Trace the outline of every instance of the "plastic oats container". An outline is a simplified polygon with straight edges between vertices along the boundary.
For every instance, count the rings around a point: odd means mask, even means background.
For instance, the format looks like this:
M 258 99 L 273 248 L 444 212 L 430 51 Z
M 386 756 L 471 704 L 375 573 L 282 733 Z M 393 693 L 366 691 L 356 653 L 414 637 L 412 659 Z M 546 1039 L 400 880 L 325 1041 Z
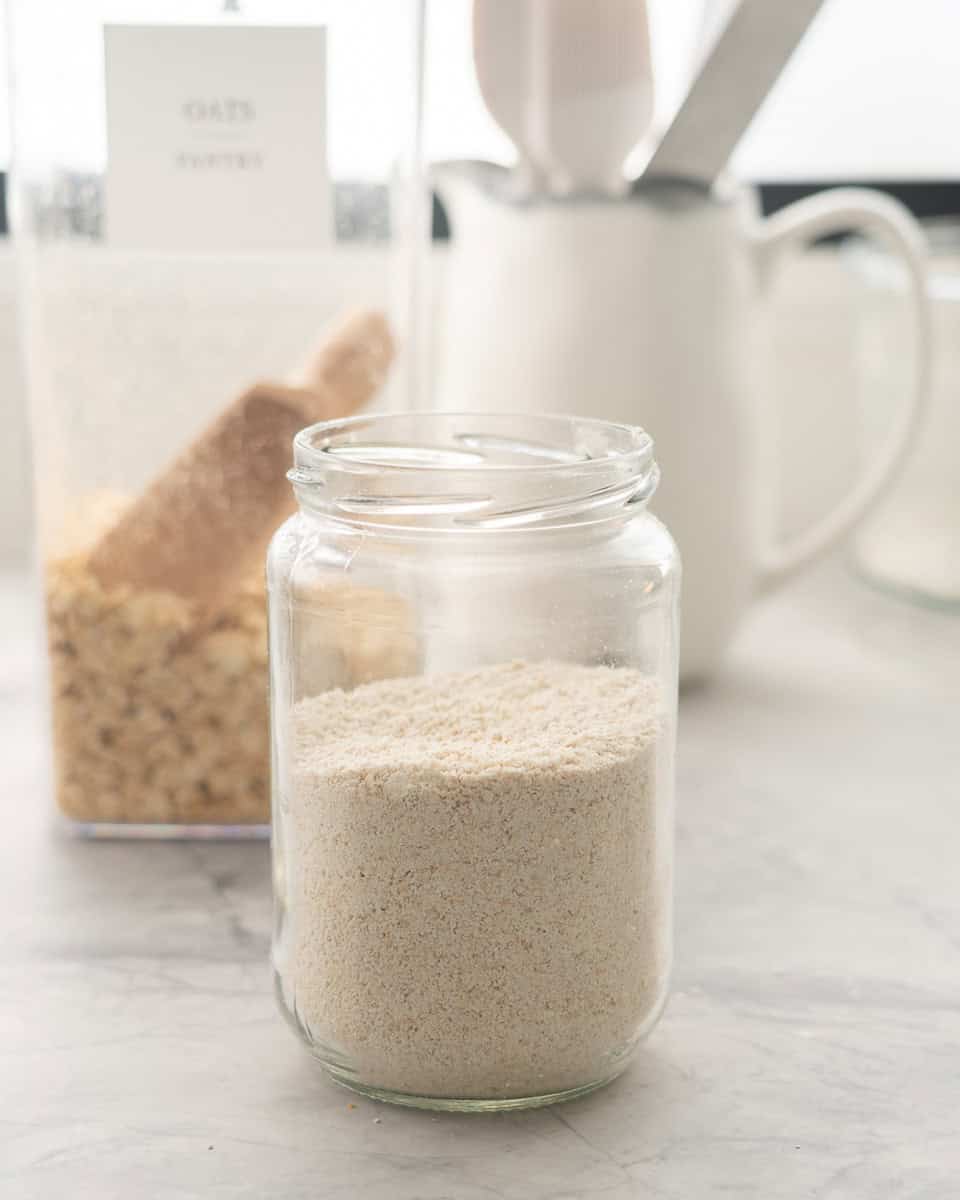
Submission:
M 575 418 L 497 414 L 408 414 L 325 423 L 298 435 L 293 482 L 300 508 L 276 533 L 269 556 L 274 794 L 275 973 L 280 1009 L 335 1080 L 378 1098 L 420 1107 L 475 1110 L 538 1106 L 589 1091 L 621 1072 L 659 1016 L 666 995 L 672 948 L 673 759 L 676 713 L 678 556 L 671 536 L 646 507 L 658 479 L 651 440 L 640 429 Z
M 388 408 L 407 386 L 408 302 L 417 202 L 411 167 L 415 136 L 416 5 L 402 0 L 314 3 L 59 3 L 54 0 L 16 0 L 11 6 L 15 127 L 14 225 L 18 241 L 35 465 L 38 540 L 46 600 L 56 802 L 76 829 L 90 834 L 261 835 L 267 831 L 269 761 L 266 622 L 262 559 L 270 534 L 294 506 L 286 481 L 292 435 L 306 424 L 373 406 Z

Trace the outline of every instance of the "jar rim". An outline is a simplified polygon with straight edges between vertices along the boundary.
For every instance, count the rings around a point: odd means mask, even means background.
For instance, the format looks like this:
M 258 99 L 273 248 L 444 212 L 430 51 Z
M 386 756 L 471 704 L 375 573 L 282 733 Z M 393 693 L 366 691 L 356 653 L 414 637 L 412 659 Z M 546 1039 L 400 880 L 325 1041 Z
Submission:
M 549 461 L 497 462 L 482 458 L 474 439 L 494 439 L 498 434 L 479 432 L 480 427 L 520 422 L 541 425 L 544 431 L 549 429 L 587 432 L 621 438 L 621 447 L 604 456 L 604 460 L 631 455 L 653 458 L 654 441 L 642 427 L 600 419 L 561 414 L 518 414 L 507 412 L 413 410 L 399 413 L 367 413 L 315 423 L 298 432 L 294 439 L 295 460 L 298 466 L 320 465 L 305 461 L 341 448 L 335 440 L 366 428 L 450 420 L 459 423 L 476 423 L 478 433 L 460 431 L 455 436 L 460 444 L 467 447 L 463 459 L 431 462 L 425 457 L 421 459 L 386 461 L 381 457 L 365 458 L 358 454 L 350 454 L 350 461 L 374 467 L 435 470 L 545 470 L 599 460 L 583 453 L 578 456 L 551 457 Z M 544 443 L 530 440 L 526 452 L 521 445 L 524 440 L 515 435 L 509 439 L 517 453 L 527 453 L 532 460 L 540 452 L 550 450 Z M 407 446 L 407 438 L 393 443 L 377 443 L 377 447 L 394 445 L 400 450 Z M 448 448 L 434 447 L 441 454 L 451 453 Z M 502 442 L 498 449 L 510 449 Z M 362 449 L 363 443 L 353 443 Z
M 659 479 L 652 437 L 637 426 L 569 415 L 496 412 L 435 411 L 366 414 L 319 423 L 300 431 L 294 439 L 295 468 L 288 475 L 301 502 L 353 523 L 450 525 L 462 531 L 471 528 L 545 527 L 608 518 L 627 506 L 647 502 Z

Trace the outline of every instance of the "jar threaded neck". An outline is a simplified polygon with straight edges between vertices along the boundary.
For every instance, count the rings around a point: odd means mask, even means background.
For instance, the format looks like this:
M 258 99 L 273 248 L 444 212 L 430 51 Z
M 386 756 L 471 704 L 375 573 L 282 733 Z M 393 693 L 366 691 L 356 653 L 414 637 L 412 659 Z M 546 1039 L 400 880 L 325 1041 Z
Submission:
M 660 479 L 650 436 L 636 427 L 577 417 L 491 413 L 413 413 L 360 416 L 316 425 L 300 432 L 294 440 L 295 467 L 288 475 L 302 505 L 347 523 L 378 526 L 446 528 L 463 533 L 472 530 L 547 529 L 614 519 L 647 502 Z

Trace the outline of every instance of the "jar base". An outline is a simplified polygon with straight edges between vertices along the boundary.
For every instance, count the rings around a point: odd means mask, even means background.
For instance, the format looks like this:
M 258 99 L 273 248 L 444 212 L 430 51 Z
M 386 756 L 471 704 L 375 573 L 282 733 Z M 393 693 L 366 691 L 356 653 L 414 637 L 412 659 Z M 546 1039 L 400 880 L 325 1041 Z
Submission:
M 270 826 L 266 824 L 204 824 L 132 822 L 86 821 L 59 814 L 59 827 L 66 836 L 82 840 L 98 839 L 103 840 L 212 841 L 268 841 L 270 834 Z
M 478 1099 L 422 1096 L 416 1094 L 400 1092 L 365 1084 L 321 1059 L 323 1068 L 333 1081 L 346 1089 L 370 1099 L 405 1107 L 444 1112 L 477 1113 L 493 1113 L 545 1107 L 585 1096 L 609 1084 L 625 1070 L 630 1062 L 624 1062 L 612 1073 L 599 1080 L 561 1091 L 528 1096 Z

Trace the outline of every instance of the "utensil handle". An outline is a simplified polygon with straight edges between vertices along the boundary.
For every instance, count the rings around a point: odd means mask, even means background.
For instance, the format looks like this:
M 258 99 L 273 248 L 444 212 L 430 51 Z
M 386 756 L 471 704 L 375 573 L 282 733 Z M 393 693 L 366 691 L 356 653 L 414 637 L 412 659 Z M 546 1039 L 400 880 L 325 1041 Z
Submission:
M 838 188 L 801 200 L 760 223 L 753 236 L 762 281 L 768 280 L 774 267 L 785 251 L 823 236 L 856 230 L 879 240 L 896 253 L 906 268 L 915 329 L 913 376 L 890 433 L 866 471 L 832 510 L 807 530 L 786 542 L 770 546 L 761 560 L 760 584 L 763 590 L 775 586 L 833 547 L 857 526 L 899 470 L 921 426 L 928 399 L 932 361 L 932 311 L 927 289 L 926 242 L 920 227 L 902 203 L 870 189 Z
M 707 55 L 681 104 L 645 169 L 645 177 L 699 182 L 707 189 L 725 168 L 732 153 L 823 4 L 823 0 L 739 0 Z

